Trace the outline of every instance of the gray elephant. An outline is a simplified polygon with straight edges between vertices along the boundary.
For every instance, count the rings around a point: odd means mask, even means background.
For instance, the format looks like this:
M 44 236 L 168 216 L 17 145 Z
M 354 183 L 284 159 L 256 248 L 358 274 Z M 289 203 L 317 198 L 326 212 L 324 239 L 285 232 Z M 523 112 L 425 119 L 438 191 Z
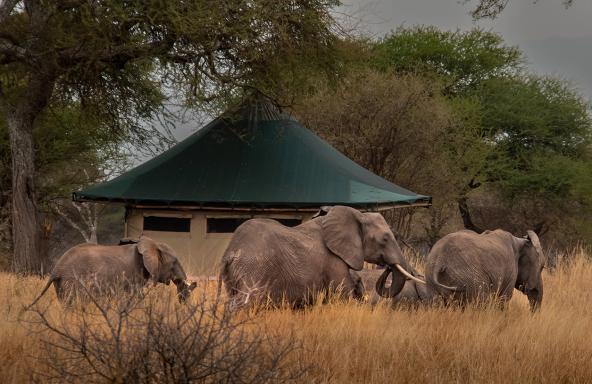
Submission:
M 541 274 L 546 262 L 538 236 L 532 231 L 527 231 L 527 235 L 522 239 L 500 229 L 479 234 L 468 230 L 459 231 L 448 235 L 438 241 L 427 256 L 425 270 L 428 287 L 438 293 L 447 301 L 453 300 L 465 304 L 472 301 L 483 300 L 492 295 L 498 296 L 501 306 L 511 298 L 515 287 L 526 295 L 533 311 L 541 306 L 543 295 L 543 283 Z
M 56 263 L 50 275 L 48 282 L 40 294 L 29 307 L 35 304 L 53 284 L 58 297 L 61 301 L 70 300 L 74 294 L 79 293 L 80 283 L 88 283 L 95 293 L 101 294 L 114 288 L 121 288 L 127 291 L 140 288 L 151 280 L 155 283 L 161 283 L 168 284 L 172 281 L 176 285 L 179 301 L 185 301 L 196 286 L 195 282 L 188 284 L 186 275 L 172 248 L 167 245 L 143 236 L 136 241 L 126 239 L 119 245 L 108 246 L 85 243 L 72 247 L 61 256 Z
M 416 307 L 423 304 L 430 304 L 437 300 L 437 295 L 425 284 L 409 278 L 405 282 L 403 288 L 393 296 L 390 288 L 392 287 L 389 277 L 393 270 L 388 267 L 384 269 L 367 269 L 357 272 L 366 288 L 366 294 L 370 303 L 374 305 L 381 301 L 381 298 L 387 298 L 392 299 L 392 306 Z M 409 272 L 419 279 L 424 280 L 423 276 L 412 270 Z
M 356 296 L 356 284 L 349 270 L 361 270 L 365 262 L 391 266 L 394 271 L 393 291 L 402 289 L 407 276 L 415 277 L 408 272 L 409 266 L 387 223 L 379 213 L 363 213 L 350 207 L 336 206 L 329 209 L 326 215 L 316 217 L 298 226 L 290 228 L 270 219 L 251 219 L 242 224 L 236 231 L 223 257 L 220 277 L 234 306 L 244 305 L 253 299 L 259 300 L 268 298 L 275 306 L 283 300 L 295 307 L 301 306 L 314 300 L 318 293 L 338 290 L 344 296 L 351 295 Z

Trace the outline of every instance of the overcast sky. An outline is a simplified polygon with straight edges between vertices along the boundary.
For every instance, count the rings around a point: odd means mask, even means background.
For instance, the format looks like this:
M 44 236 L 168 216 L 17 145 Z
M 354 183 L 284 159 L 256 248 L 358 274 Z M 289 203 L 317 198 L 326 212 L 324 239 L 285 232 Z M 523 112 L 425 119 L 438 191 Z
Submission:
M 360 20 L 359 26 L 364 26 L 370 34 L 379 37 L 400 26 L 433 25 L 445 29 L 460 29 L 465 30 L 478 26 L 501 34 L 509 45 L 517 45 L 526 55 L 530 67 L 536 72 L 556 75 L 570 80 L 583 92 L 588 99 L 592 99 L 592 0 L 576 0 L 572 7 L 565 9 L 561 0 L 540 0 L 535 3 L 531 0 L 510 0 L 510 4 L 497 20 L 473 22 L 468 12 L 475 6 L 475 0 L 465 5 L 463 0 L 342 0 L 344 4 L 341 9 L 344 13 L 356 15 Z

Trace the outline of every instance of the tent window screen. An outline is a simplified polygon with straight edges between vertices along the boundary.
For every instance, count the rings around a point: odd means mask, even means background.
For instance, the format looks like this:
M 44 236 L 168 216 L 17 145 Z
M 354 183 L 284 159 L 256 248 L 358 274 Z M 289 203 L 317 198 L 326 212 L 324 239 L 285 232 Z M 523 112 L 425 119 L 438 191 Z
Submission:
M 207 233 L 232 233 L 243 223 L 250 218 L 207 218 Z M 300 219 L 274 219 L 282 224 L 289 227 L 293 227 L 301 224 L 302 220 Z
M 145 216 L 144 219 L 143 229 L 151 231 L 179 232 L 190 232 L 191 218 L 164 217 L 158 216 Z

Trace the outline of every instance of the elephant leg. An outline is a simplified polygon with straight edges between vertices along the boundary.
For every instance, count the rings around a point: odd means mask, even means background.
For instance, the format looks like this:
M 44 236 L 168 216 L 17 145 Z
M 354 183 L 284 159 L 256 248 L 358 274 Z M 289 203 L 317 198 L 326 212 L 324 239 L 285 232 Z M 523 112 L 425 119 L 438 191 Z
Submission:
M 57 297 L 59 301 L 64 302 L 68 300 L 70 300 L 72 288 L 68 286 L 71 285 L 65 282 L 61 279 L 55 279 L 54 282 L 54 286 L 56 294 Z
M 509 302 L 511 299 L 513 295 L 514 288 L 512 285 L 508 285 L 503 291 L 502 293 L 501 293 L 499 306 L 500 310 L 505 310 L 508 306 Z
M 61 279 L 55 279 L 53 283 L 57 298 L 61 301 L 63 300 L 64 296 L 64 292 L 63 288 L 62 281 Z
M 55 292 L 56 290 L 56 295 L 59 301 L 66 307 L 70 307 L 73 305 L 76 294 L 75 289 L 70 281 L 65 281 L 62 279 L 56 279 L 54 282 Z
M 457 308 L 461 310 L 461 311 L 465 311 L 470 300 L 466 292 L 455 292 L 455 293 L 444 298 L 445 305 L 448 307 Z

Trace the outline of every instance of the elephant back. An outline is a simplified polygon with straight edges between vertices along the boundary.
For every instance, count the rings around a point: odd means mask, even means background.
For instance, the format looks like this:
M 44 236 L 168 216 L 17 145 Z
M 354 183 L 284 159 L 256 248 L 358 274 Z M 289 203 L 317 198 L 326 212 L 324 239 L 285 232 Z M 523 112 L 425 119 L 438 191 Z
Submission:
M 139 269 L 134 259 L 136 256 L 135 245 L 121 246 L 107 246 L 92 244 L 81 244 L 71 248 L 62 255 L 56 263 L 52 271 L 52 277 L 64 280 L 70 280 L 85 279 L 91 276 L 98 277 L 105 282 L 124 278 L 129 279 L 136 279 Z
M 457 295 L 470 299 L 474 299 L 482 295 L 497 292 L 502 292 L 513 289 L 512 282 L 516 274 L 515 258 L 511 244 L 506 238 L 507 231 L 492 231 L 485 234 L 478 234 L 474 232 L 465 230 L 450 234 L 439 240 L 434 246 L 426 258 L 426 281 L 430 287 L 444 296 L 453 295 L 453 292 L 445 287 L 457 287 Z
M 230 296 L 245 295 L 262 297 L 267 295 L 275 302 L 281 301 L 283 297 L 290 301 L 298 300 L 305 286 L 311 284 L 314 277 L 306 275 L 311 263 L 315 262 L 314 255 L 323 245 L 320 240 L 296 228 L 285 227 L 276 221 L 268 219 L 251 219 L 242 224 L 235 232 L 223 256 L 220 278 L 224 281 L 227 292 Z

